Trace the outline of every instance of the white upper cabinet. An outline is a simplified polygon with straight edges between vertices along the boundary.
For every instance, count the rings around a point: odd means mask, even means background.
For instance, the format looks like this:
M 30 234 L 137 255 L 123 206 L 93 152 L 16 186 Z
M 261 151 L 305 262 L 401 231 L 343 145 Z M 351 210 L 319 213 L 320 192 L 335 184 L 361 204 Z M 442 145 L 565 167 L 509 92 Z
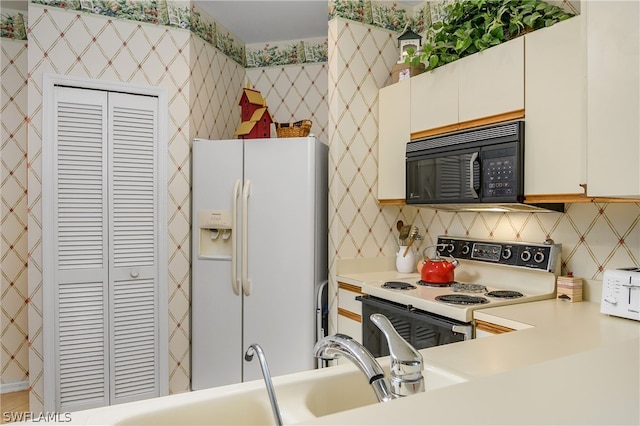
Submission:
M 588 72 L 587 77 L 588 98 L 587 109 L 587 187 L 589 196 L 640 197 L 640 32 L 640 3 L 636 1 L 617 1 L 597 2 L 581 2 L 586 11 Z
M 583 35 L 583 16 L 577 16 L 546 28 L 525 35 L 525 83 L 526 99 L 525 106 L 526 114 L 525 137 L 525 195 L 575 194 L 583 192 L 579 185 L 585 182 L 585 163 L 586 57 L 586 48 Z
M 405 200 L 405 160 L 406 144 L 410 138 L 409 130 L 410 126 L 410 89 L 412 80 L 407 79 L 383 88 L 379 92 L 379 126 L 378 161 L 378 199 L 401 201 Z
M 413 138 L 471 127 L 504 120 L 496 116 L 510 114 L 509 118 L 520 118 L 524 109 L 524 39 L 520 37 L 486 50 L 463 58 L 412 78 L 411 82 L 411 133 Z
M 458 122 L 464 122 L 522 110 L 524 106 L 524 37 L 519 37 L 473 55 L 468 56 L 457 61 L 459 68 L 459 95 L 458 99 L 459 107 Z
M 586 201 L 596 197 L 640 199 L 640 5 L 638 1 L 581 2 L 582 14 L 443 66 L 410 79 L 410 86 L 396 87 L 381 97 L 381 113 L 379 199 L 399 198 L 404 189 L 404 165 L 407 107 L 411 139 L 513 119 L 525 118 L 525 195 L 530 203 L 552 198 L 556 201 Z M 407 89 L 410 97 L 409 108 L 405 99 Z
M 410 98 L 411 122 L 411 133 L 440 128 L 458 124 L 458 65 L 456 61 L 411 78 L 411 94 Z

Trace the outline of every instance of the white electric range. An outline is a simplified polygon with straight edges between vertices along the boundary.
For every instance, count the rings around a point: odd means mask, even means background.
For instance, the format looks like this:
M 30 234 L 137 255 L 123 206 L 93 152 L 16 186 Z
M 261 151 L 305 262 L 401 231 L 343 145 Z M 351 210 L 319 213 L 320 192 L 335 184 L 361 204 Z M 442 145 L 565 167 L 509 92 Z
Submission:
M 401 280 L 363 282 L 362 291 L 366 295 L 358 299 L 363 303 L 363 338 L 365 346 L 377 356 L 385 354 L 379 352 L 380 337 L 374 327 L 370 327 L 368 317 L 373 312 L 379 312 L 389 317 L 396 328 L 405 330 L 403 337 L 419 349 L 473 338 L 475 334 L 473 315 L 474 310 L 510 304 L 523 303 L 555 297 L 556 281 L 560 268 L 561 245 L 549 240 L 542 243 L 487 241 L 456 237 L 440 236 L 437 242 L 437 248 L 441 255 L 450 256 L 458 260 L 459 264 L 454 271 L 455 281 L 444 285 L 423 283 L 417 273 Z

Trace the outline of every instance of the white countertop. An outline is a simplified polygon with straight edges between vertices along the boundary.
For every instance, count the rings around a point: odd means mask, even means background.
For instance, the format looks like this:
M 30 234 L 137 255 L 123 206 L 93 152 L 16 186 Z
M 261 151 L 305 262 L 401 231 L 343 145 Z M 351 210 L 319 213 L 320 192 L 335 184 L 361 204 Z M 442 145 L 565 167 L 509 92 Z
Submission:
M 586 302 L 568 303 L 553 299 L 542 301 L 484 309 L 475 312 L 486 321 L 497 323 L 513 321 L 534 326 L 525 330 L 421 350 L 425 364 L 442 366 L 470 377 L 468 382 L 381 404 L 372 405 L 320 418 L 313 424 L 621 424 L 640 424 L 640 322 L 599 314 L 599 304 Z
M 443 369 L 469 381 L 384 403 L 378 403 L 321 417 L 310 418 L 303 424 L 355 425 L 442 424 L 577 424 L 581 425 L 640 424 L 640 322 L 600 314 L 598 303 L 583 302 L 571 303 L 551 299 L 540 301 L 482 309 L 473 312 L 476 318 L 500 325 L 527 324 L 529 328 L 499 335 L 420 350 L 426 367 Z M 148 424 L 205 424 L 208 418 L 220 420 L 213 403 L 224 404 L 236 394 L 242 393 L 241 407 L 251 407 L 248 395 L 266 397 L 263 381 L 250 382 L 80 412 L 72 413 L 73 424 L 139 424 L 135 413 L 146 413 Z M 340 366 L 276 377 L 273 381 L 276 391 L 288 389 L 295 395 L 282 395 L 281 404 L 290 404 L 288 411 L 304 408 L 305 388 L 330 376 L 358 369 L 348 362 Z M 359 286 L 368 280 L 412 279 L 415 275 L 381 271 L 366 274 L 352 273 L 340 276 L 337 280 Z M 161 409 L 166 410 L 154 417 L 148 417 Z

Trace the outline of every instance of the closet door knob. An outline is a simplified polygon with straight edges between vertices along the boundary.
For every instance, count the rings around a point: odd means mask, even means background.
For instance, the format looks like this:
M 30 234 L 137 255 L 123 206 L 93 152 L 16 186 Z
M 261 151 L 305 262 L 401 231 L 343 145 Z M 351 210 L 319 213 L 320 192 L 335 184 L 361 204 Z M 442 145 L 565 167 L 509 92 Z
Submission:
M 134 270 L 130 272 L 130 276 L 133 278 L 137 278 L 139 275 L 139 271 L 135 270 Z

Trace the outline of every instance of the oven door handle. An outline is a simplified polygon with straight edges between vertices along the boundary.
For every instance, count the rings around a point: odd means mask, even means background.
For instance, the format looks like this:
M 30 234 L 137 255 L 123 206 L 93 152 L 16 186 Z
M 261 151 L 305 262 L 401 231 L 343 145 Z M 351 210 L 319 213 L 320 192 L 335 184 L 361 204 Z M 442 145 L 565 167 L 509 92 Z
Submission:
M 474 327 L 466 325 L 454 325 L 453 324 L 452 329 L 453 332 L 462 334 L 464 336 L 464 340 L 470 340 L 475 338 Z
M 479 152 L 475 151 L 477 152 L 473 152 L 469 161 L 469 188 L 470 192 L 475 199 L 479 198 L 477 191 L 475 189 L 474 166 L 475 163 L 478 158 L 479 154 Z

